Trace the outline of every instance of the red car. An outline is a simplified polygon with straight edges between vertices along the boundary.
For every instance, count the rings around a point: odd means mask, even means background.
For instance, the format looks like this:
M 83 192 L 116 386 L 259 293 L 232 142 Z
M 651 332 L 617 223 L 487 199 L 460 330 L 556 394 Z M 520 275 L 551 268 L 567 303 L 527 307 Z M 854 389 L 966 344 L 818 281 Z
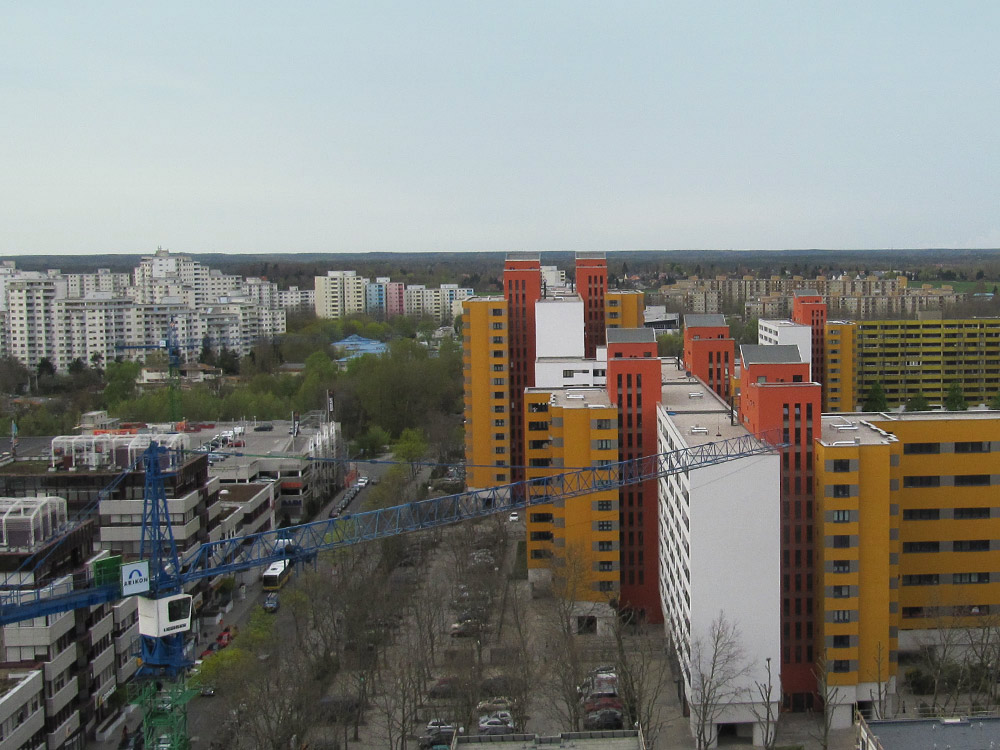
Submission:
M 215 654 L 222 647 L 217 643 L 210 643 L 206 649 L 199 655 L 199 658 L 203 660 Z

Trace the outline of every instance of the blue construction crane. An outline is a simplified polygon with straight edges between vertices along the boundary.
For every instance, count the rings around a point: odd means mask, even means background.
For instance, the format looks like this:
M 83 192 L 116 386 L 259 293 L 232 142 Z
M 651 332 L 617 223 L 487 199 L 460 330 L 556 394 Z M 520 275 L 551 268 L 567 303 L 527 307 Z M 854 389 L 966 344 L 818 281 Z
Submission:
M 777 450 L 775 443 L 748 435 L 598 467 L 578 469 L 543 477 L 374 510 L 204 544 L 181 566 L 170 529 L 163 482 L 163 466 L 170 462 L 167 449 L 152 442 L 144 455 L 145 489 L 141 548 L 149 563 L 149 592 L 142 598 L 152 601 L 179 595 L 186 583 L 214 576 L 261 567 L 280 560 L 311 561 L 322 551 L 415 531 L 423 530 L 637 483 Z M 13 589 L 0 591 L 0 625 L 123 599 L 121 583 L 91 585 L 62 592 L 50 589 Z

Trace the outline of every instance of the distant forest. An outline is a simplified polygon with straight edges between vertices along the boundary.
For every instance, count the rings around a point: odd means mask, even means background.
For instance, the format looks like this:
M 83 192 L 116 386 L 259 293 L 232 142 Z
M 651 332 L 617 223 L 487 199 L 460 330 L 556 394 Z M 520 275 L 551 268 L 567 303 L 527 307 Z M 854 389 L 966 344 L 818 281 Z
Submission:
M 958 249 L 874 249 L 870 250 L 696 251 L 623 251 L 607 253 L 610 285 L 632 286 L 625 278 L 639 276 L 639 287 L 653 286 L 695 274 L 706 277 L 724 274 L 767 276 L 781 274 L 809 276 L 841 274 L 868 274 L 876 271 L 903 272 L 920 281 L 964 282 L 1000 279 L 1000 249 L 984 250 Z M 330 270 L 355 270 L 364 277 L 386 276 L 408 284 L 457 283 L 483 293 L 499 291 L 505 252 L 431 253 L 306 253 L 282 255 L 199 253 L 177 251 L 225 273 L 265 277 L 282 287 L 313 288 L 313 278 Z M 59 269 L 67 273 L 93 272 L 99 267 L 119 272 L 131 271 L 147 253 L 132 255 L 74 256 L 6 256 L 3 260 L 14 260 L 19 270 Z M 574 252 L 554 251 L 541 253 L 542 263 L 563 268 L 572 279 Z

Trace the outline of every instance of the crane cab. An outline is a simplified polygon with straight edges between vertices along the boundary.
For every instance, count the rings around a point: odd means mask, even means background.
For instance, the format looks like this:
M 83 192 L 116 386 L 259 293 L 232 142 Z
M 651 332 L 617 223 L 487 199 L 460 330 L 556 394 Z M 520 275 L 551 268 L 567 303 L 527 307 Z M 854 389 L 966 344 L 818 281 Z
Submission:
M 138 600 L 140 635 L 158 638 L 190 630 L 191 624 L 192 601 L 193 597 L 187 594 L 175 594 L 156 599 L 140 596 Z

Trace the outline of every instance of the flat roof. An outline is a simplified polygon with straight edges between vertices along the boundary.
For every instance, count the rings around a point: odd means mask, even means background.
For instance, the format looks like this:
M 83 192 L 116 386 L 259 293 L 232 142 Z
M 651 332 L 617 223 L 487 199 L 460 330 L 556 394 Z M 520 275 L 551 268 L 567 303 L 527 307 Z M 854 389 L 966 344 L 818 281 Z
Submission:
M 987 718 L 921 719 L 874 721 L 868 723 L 869 730 L 878 738 L 883 750 L 937 750 L 948 747 L 952 750 L 980 750 L 1000 745 L 1000 719 L 988 717 Z
M 661 366 L 661 406 L 684 436 L 686 442 L 692 446 L 748 435 L 746 428 L 739 424 L 731 424 L 730 407 L 704 383 L 693 376 L 689 377 L 683 369 L 678 369 L 674 359 L 663 359 Z
M 780 364 L 803 363 L 797 345 L 757 345 L 745 344 L 740 346 L 741 360 L 746 364 Z
M 655 333 L 652 329 L 642 328 L 609 328 L 607 331 L 607 343 L 655 343 L 656 339 Z
M 811 329 L 811 327 L 786 319 L 760 319 L 757 325 L 768 325 L 777 328 L 796 328 Z
M 845 445 L 849 443 L 860 445 L 877 445 L 895 442 L 897 438 L 872 424 L 867 420 L 883 415 L 867 414 L 841 414 L 823 414 L 821 420 L 821 429 L 818 438 L 821 443 L 828 446 L 840 444 Z
M 550 393 L 549 404 L 566 408 L 605 407 L 613 406 L 606 390 L 602 387 L 574 387 L 573 386 L 551 390 L 543 388 L 530 388 L 525 391 L 529 393 L 536 392 Z
M 727 325 L 724 314 L 689 314 L 684 316 L 684 327 L 721 327 Z
M 804 296 L 822 296 L 817 289 L 798 289 L 793 291 L 793 297 Z
M 580 750 L 641 750 L 642 744 L 637 730 L 593 730 L 595 731 L 570 732 L 552 736 L 543 736 L 526 734 L 457 736 L 455 746 L 502 743 L 524 748 L 543 748 L 548 746 L 562 748 L 568 747 Z

